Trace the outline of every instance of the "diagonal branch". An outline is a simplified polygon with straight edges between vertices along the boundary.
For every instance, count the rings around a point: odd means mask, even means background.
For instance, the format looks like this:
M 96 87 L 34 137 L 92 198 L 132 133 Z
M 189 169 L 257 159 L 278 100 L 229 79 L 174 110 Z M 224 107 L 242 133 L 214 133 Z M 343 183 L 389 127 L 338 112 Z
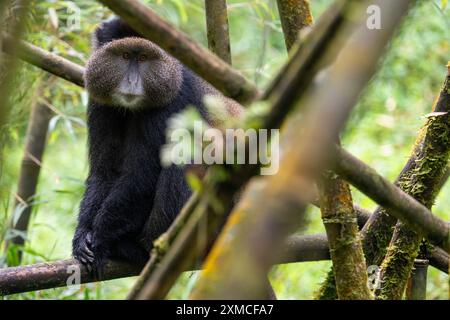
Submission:
M 248 102 L 254 99 L 258 94 L 258 89 L 238 72 L 225 62 L 194 41 L 185 34 L 177 30 L 167 22 L 162 19 L 154 12 L 149 8 L 137 0 L 98 0 L 103 4 L 125 20 L 128 24 L 141 34 L 156 43 L 214 86 L 226 95 L 242 103 Z
M 441 247 L 448 252 L 450 251 L 450 224 L 432 214 L 430 210 L 409 195 L 380 175 L 374 170 L 344 150 L 336 147 L 336 161 L 334 165 L 334 170 L 341 176 L 373 200 L 385 208 L 389 214 L 406 223 L 409 227 L 425 236 L 434 244 Z

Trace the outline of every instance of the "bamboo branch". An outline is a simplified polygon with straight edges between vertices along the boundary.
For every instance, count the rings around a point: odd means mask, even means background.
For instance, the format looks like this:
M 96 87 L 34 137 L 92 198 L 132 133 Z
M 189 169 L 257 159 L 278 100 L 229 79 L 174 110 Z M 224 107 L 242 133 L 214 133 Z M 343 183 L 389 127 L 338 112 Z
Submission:
M 57 55 L 42 49 L 24 41 L 19 41 L 17 50 L 17 54 L 19 58 L 27 62 L 48 72 L 75 84 L 82 87 L 84 86 L 83 73 L 84 75 L 84 67 L 70 61 Z M 3 49 L 6 53 L 13 54 L 13 45 L 16 41 L 11 36 L 5 35 L 3 42 Z
M 302 51 L 297 48 L 292 49 L 295 42 L 300 46 L 300 34 L 301 30 L 312 25 L 313 19 L 308 0 L 278 0 L 277 2 L 278 10 L 283 31 L 286 46 L 288 53 L 291 49 L 297 54 Z M 284 77 L 284 73 L 279 73 L 276 78 L 272 82 L 266 93 L 269 97 L 273 90 L 281 83 Z M 287 65 L 290 63 L 295 60 L 291 60 Z M 284 70 L 290 70 L 285 67 Z
M 227 9 L 227 4 L 226 0 L 205 0 L 206 22 L 207 28 L 208 48 L 224 61 L 231 65 L 232 64 L 229 33 L 229 27 Z
M 0 296 L 59 287 L 67 286 L 68 279 L 77 272 L 80 277 L 80 283 L 86 283 L 98 281 L 102 281 L 138 275 L 141 269 L 141 267 L 118 261 L 109 261 L 106 265 L 103 279 L 96 279 L 85 269 L 83 265 L 73 259 L 69 259 L 49 263 L 45 263 L 0 269 Z M 325 260 L 329 259 L 329 253 L 326 235 L 322 234 L 317 235 L 297 236 L 291 237 L 287 240 L 279 264 L 287 263 Z
M 238 72 L 232 68 L 226 63 L 203 47 L 159 17 L 149 8 L 140 2 L 135 0 L 98 0 L 103 4 L 125 20 L 128 24 L 145 37 L 153 41 L 182 62 L 226 95 L 242 103 L 248 102 L 254 99 L 258 94 L 258 89 Z
M 92 277 L 85 267 L 74 259 L 62 260 L 50 263 L 43 263 L 32 265 L 6 268 L 0 269 L 0 296 L 31 291 L 67 286 L 71 276 L 79 276 L 80 283 L 85 283 L 99 280 Z M 118 261 L 112 262 L 111 261 L 106 264 L 104 272 L 104 277 L 100 280 L 107 280 L 137 275 L 142 268 Z
M 301 30 L 312 25 L 313 21 L 313 16 L 312 18 L 309 2 L 309 0 L 277 0 L 277 4 L 280 18 L 284 35 L 286 47 L 289 52 L 299 36 L 300 30 Z
M 449 261 L 449 254 L 441 248 L 435 246 L 431 248 L 430 252 L 427 252 L 427 257 L 429 260 L 431 265 L 437 269 L 443 272 L 448 274 L 450 266 Z
M 359 24 L 358 32 L 350 43 L 340 52 L 340 58 L 332 67 L 327 79 L 312 94 L 311 100 L 303 101 L 309 108 L 307 114 L 303 118 L 306 125 L 303 132 L 298 133 L 299 117 L 291 119 L 285 126 L 285 140 L 291 142 L 296 141 L 297 148 L 291 148 L 284 153 L 278 174 L 258 182 L 256 178 L 247 189 L 241 201 L 230 216 L 226 225 L 204 264 L 205 268 L 191 297 L 202 299 L 224 299 L 228 298 L 239 299 L 260 298 L 264 289 L 260 279 L 267 273 L 275 260 L 275 256 L 284 238 L 297 227 L 307 202 L 311 185 L 326 164 L 330 146 L 344 124 L 352 107 L 356 101 L 359 94 L 375 71 L 377 61 L 400 19 L 409 7 L 410 1 L 398 1 L 394 2 L 381 1 L 377 2 L 383 9 L 384 23 L 383 32 L 369 32 L 363 23 Z M 347 38 L 353 28 L 353 25 L 346 25 L 343 32 L 338 36 Z M 355 51 L 365 57 L 364 62 L 352 59 Z

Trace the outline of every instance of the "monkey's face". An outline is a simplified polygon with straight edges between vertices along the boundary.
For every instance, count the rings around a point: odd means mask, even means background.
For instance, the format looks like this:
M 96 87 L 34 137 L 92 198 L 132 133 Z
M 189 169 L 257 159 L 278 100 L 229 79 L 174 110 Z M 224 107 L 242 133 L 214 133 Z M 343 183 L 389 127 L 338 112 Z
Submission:
M 159 107 L 167 104 L 175 97 L 180 89 L 182 81 L 181 67 L 180 63 L 150 41 L 140 38 L 124 38 L 111 42 L 97 50 L 88 61 L 85 76 L 86 87 L 90 95 L 94 100 L 106 104 L 135 110 L 145 107 Z

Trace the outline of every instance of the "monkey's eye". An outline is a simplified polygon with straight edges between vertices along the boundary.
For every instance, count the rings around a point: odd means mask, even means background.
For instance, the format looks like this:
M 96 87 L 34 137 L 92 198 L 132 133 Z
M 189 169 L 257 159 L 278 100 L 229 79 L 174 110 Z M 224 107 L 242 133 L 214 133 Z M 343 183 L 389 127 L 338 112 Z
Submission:
M 138 58 L 140 62 L 143 62 L 147 60 L 147 55 L 143 54 L 139 55 L 139 58 Z
M 130 59 L 130 54 L 128 52 L 124 52 L 122 55 L 123 59 L 128 60 Z

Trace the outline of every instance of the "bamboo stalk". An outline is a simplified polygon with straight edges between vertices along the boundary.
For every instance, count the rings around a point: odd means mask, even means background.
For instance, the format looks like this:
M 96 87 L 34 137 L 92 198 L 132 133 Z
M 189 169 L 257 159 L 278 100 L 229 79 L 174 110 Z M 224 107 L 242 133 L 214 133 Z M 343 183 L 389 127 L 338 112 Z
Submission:
M 277 4 L 285 40 L 286 47 L 289 52 L 294 44 L 298 39 L 300 31 L 301 30 L 312 25 L 313 21 L 310 8 L 309 0 L 277 0 Z
M 29 119 L 25 142 L 25 147 L 20 170 L 19 177 L 18 190 L 16 196 L 15 208 L 14 213 L 19 216 L 13 218 L 11 228 L 22 233 L 26 233 L 30 219 L 34 201 L 33 197 L 36 193 L 38 181 L 40 173 L 41 165 L 46 143 L 49 122 L 51 117 L 51 111 L 43 104 L 36 99 L 32 107 Z M 12 244 L 19 247 L 17 262 L 21 262 L 22 252 L 21 248 L 25 241 L 22 235 L 18 235 L 9 240 L 7 246 Z M 37 93 L 38 97 L 42 91 L 42 87 L 38 87 Z
M 367 276 L 366 265 L 358 229 L 356 212 L 354 211 L 352 198 L 350 188 L 347 182 L 346 182 L 330 171 L 326 171 L 320 180 L 319 187 L 321 198 L 321 208 L 322 218 L 327 234 L 329 241 L 331 258 L 333 263 L 333 271 L 339 300 L 365 300 L 373 298 L 367 286 Z
M 15 3 L 16 11 L 16 16 L 11 18 L 9 22 L 9 28 L 13 34 L 15 40 L 10 44 L 10 49 L 13 54 L 9 57 L 0 57 L 0 70 L 1 74 L 0 81 L 0 128 L 2 128 L 5 123 L 9 113 L 10 105 L 10 97 L 12 88 L 12 84 L 17 66 L 17 61 L 16 54 L 19 50 L 17 43 L 21 37 L 24 30 L 24 24 L 30 3 L 24 0 L 20 0 Z M 6 16 L 6 11 L 14 2 L 7 0 L 0 6 L 1 19 Z M 3 33 L 0 33 L 0 41 L 3 37 Z
M 279 72 L 272 82 L 265 91 L 261 99 L 271 102 L 272 106 L 270 114 L 265 118 L 261 127 L 269 129 L 279 128 L 286 115 L 291 110 L 284 107 L 292 100 L 298 100 L 306 91 L 314 78 L 327 63 L 335 59 L 344 44 L 344 40 L 336 36 L 346 19 L 345 14 L 347 5 L 347 1 L 336 0 L 317 21 L 312 30 L 305 38 L 301 39 L 300 43 L 292 49 L 292 53 L 290 59 Z M 333 40 L 333 46 L 329 45 Z
M 426 259 L 415 259 L 414 264 L 414 269 L 411 273 L 411 275 L 408 281 L 406 293 L 408 300 L 426 300 L 427 276 L 429 261 Z
M 443 272 L 448 274 L 450 266 L 449 261 L 449 254 L 445 251 L 438 247 L 434 246 L 428 251 L 431 251 L 427 253 L 427 259 L 429 259 L 431 265 L 437 269 Z
M 205 0 L 206 23 L 207 29 L 208 46 L 210 50 L 227 63 L 231 65 L 232 64 L 229 33 L 229 27 L 227 9 L 227 4 L 226 0 Z

